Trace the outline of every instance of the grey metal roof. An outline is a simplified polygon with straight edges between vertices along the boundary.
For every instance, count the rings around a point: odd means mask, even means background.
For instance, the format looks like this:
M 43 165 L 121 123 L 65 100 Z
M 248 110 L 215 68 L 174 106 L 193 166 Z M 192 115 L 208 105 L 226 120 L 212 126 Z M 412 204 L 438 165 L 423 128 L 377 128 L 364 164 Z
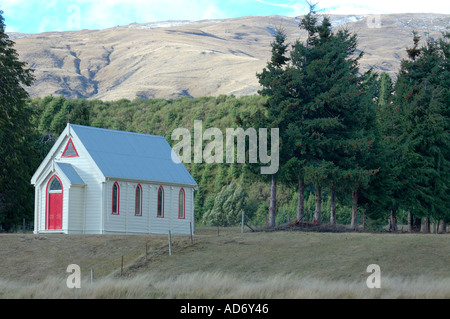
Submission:
M 63 172 L 65 176 L 69 179 L 71 183 L 76 184 L 85 184 L 81 177 L 78 174 L 72 165 L 67 163 L 60 163 L 56 162 L 56 164 Z
M 113 130 L 70 124 L 70 127 L 75 133 L 81 141 L 105 177 L 116 178 L 188 185 L 198 185 L 192 177 L 183 164 L 172 161 L 172 148 L 163 136 L 159 136 Z

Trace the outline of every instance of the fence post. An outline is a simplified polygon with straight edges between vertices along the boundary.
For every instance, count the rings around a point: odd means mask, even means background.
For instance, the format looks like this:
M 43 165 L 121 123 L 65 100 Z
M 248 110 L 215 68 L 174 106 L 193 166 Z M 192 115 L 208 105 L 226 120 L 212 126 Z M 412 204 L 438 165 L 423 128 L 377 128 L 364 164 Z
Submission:
M 121 264 L 121 278 L 123 274 L 123 268 L 124 258 L 122 255 Z
M 171 232 L 170 229 L 168 234 L 169 242 L 169 254 L 170 256 L 172 255 L 172 251 L 171 236 Z
M 192 222 L 190 222 L 190 234 L 191 240 L 191 244 L 192 246 L 194 242 L 193 241 L 193 235 L 192 226 Z
M 217 236 L 219 236 L 219 218 L 217 214 Z
M 246 212 L 242 211 L 242 216 L 241 229 L 241 233 L 244 233 L 245 219 L 245 213 Z
M 93 284 L 94 278 L 94 271 L 95 270 L 91 269 L 91 274 L 90 281 L 91 279 L 91 284 Z

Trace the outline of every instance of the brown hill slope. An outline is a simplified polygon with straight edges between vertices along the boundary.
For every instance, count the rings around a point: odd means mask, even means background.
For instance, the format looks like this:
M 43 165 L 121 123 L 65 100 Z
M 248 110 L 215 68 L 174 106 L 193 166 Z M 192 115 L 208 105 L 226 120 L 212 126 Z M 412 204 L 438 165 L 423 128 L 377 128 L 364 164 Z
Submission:
M 161 23 L 135 24 L 102 30 L 88 30 L 69 32 L 54 32 L 31 35 L 12 34 L 21 59 L 27 62 L 35 70 L 36 82 L 29 90 L 31 97 L 62 94 L 71 98 L 86 98 L 108 100 L 139 97 L 148 98 L 154 97 L 171 98 L 182 96 L 216 96 L 222 94 L 247 95 L 256 93 L 259 87 L 255 74 L 263 69 L 270 56 L 270 43 L 277 27 L 284 27 L 291 43 L 297 39 L 305 40 L 305 32 L 298 28 L 300 19 L 275 16 L 262 17 L 248 17 L 220 20 L 209 20 L 193 22 L 183 21 L 170 21 Z M 395 75 L 399 67 L 401 58 L 405 56 L 405 48 L 412 45 L 412 31 L 416 30 L 424 37 L 438 38 L 450 23 L 450 15 L 426 14 L 404 14 L 400 15 L 383 15 L 375 19 L 369 16 L 331 16 L 334 28 L 348 28 L 359 35 L 359 48 L 366 53 L 361 65 L 363 70 L 370 68 Z

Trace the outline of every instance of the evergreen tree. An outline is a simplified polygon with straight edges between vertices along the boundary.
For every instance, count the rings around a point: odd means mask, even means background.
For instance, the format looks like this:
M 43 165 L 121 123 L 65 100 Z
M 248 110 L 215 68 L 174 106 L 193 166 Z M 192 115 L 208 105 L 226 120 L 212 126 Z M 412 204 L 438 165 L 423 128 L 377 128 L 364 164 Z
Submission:
M 32 134 L 30 122 L 32 112 L 26 107 L 26 100 L 29 96 L 23 86 L 30 86 L 34 79 L 31 70 L 27 68 L 24 62 L 19 61 L 17 52 L 14 48 L 14 42 L 10 40 L 5 31 L 3 13 L 0 9 L 0 224 L 8 231 L 14 224 L 21 223 L 23 217 L 30 220 L 33 209 L 33 198 L 28 195 L 33 194 L 30 183 L 34 156 L 32 148 L 30 149 Z
M 257 76 L 262 88 L 259 92 L 262 96 L 268 96 L 267 101 L 264 106 L 266 112 L 258 111 L 250 117 L 243 119 L 239 118 L 237 121 L 256 128 L 285 128 L 291 119 L 285 117 L 283 110 L 286 98 L 288 98 L 283 76 L 289 59 L 286 55 L 288 51 L 288 44 L 286 44 L 286 36 L 283 30 L 279 29 L 272 44 L 272 54 L 271 59 L 261 73 L 258 73 Z M 277 179 L 280 177 L 280 172 L 270 176 L 271 182 L 271 190 L 269 212 L 269 227 L 275 227 Z M 280 166 L 283 166 L 287 157 L 287 150 L 281 142 L 279 153 L 280 155 Z M 284 131 L 280 129 L 280 142 L 284 137 Z M 262 176 L 263 179 L 268 177 Z
M 378 103 L 378 107 L 382 109 L 382 108 L 387 106 L 391 101 L 393 99 L 391 99 L 393 91 L 393 83 L 391 78 L 388 73 L 384 72 L 380 74 L 379 83 Z
M 392 107 L 393 94 L 393 83 L 390 77 L 387 73 L 382 73 L 377 81 L 378 95 L 376 114 L 375 138 L 372 150 L 373 154 L 368 160 L 372 163 L 371 166 L 377 168 L 377 173 L 371 180 L 368 188 L 362 189 L 359 200 L 367 216 L 373 219 L 381 219 L 385 220 L 385 214 L 391 211 L 396 212 L 399 208 L 398 198 L 396 198 L 400 185 L 398 181 L 398 176 L 400 172 L 398 162 L 399 158 L 397 149 L 393 145 L 391 141 L 393 124 L 391 111 Z
M 314 17 L 314 9 L 303 19 L 301 25 L 309 33 L 306 43 L 296 42 L 291 53 L 292 66 L 287 73 L 292 74 L 286 86 L 290 89 L 290 106 L 286 108 L 290 118 L 297 120 L 289 126 L 289 144 L 292 148 L 297 161 L 302 164 L 304 174 L 299 174 L 315 184 L 316 188 L 316 204 L 314 222 L 321 222 L 321 192 L 324 187 L 332 189 L 331 218 L 335 221 L 336 193 L 352 192 L 355 201 L 361 187 L 366 187 L 373 170 L 369 169 L 361 159 L 367 157 L 374 139 L 372 130 L 375 124 L 375 115 L 372 100 L 375 91 L 367 84 L 373 76 L 370 71 L 361 78 L 358 65 L 363 53 L 356 54 L 357 36 L 343 30 L 333 33 L 329 19 L 324 17 L 321 24 L 317 24 L 318 19 Z
M 398 176 L 401 186 L 397 193 L 401 207 L 411 212 L 413 216 L 427 218 L 429 224 L 429 218 L 449 220 L 448 204 L 450 200 L 450 192 L 447 184 L 450 179 L 450 144 L 450 93 L 449 34 L 445 34 L 438 42 L 428 39 L 424 45 L 419 46 L 420 38 L 414 33 L 414 46 L 407 50 L 408 58 L 402 61 L 401 67 L 395 87 L 395 92 L 391 109 L 392 125 L 392 136 L 391 143 L 397 150 L 399 154 L 398 164 L 401 169 Z

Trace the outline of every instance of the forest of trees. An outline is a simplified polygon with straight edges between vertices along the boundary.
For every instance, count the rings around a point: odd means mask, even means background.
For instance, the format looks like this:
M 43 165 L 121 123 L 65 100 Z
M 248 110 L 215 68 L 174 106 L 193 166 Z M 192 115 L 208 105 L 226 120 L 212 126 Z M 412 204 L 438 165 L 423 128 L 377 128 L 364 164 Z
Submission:
M 226 128 L 280 128 L 280 170 L 274 175 L 260 175 L 257 164 L 185 164 L 199 185 L 195 198 L 195 218 L 199 224 L 229 226 L 239 224 L 242 210 L 254 225 L 271 227 L 293 221 L 350 225 L 355 230 L 364 214 L 366 229 L 379 230 L 390 221 L 392 232 L 397 230 L 397 223 L 408 224 L 409 230 L 429 232 L 431 222 L 443 232 L 450 217 L 449 165 L 450 67 L 450 34 L 445 32 L 439 40 L 426 39 L 422 41 L 415 33 L 412 37 L 412 47 L 407 50 L 408 58 L 402 61 L 395 80 L 385 73 L 380 74 L 370 71 L 361 74 L 358 64 L 364 53 L 357 53 L 357 36 L 343 29 L 334 32 L 327 17 L 319 18 L 312 7 L 299 26 L 307 31 L 307 41 L 288 44 L 283 29 L 279 31 L 272 44 L 272 56 L 266 67 L 257 76 L 262 88 L 259 95 L 238 97 L 226 96 L 194 98 L 103 101 L 48 96 L 44 98 L 29 99 L 25 87 L 33 83 L 32 72 L 18 57 L 4 29 L 3 17 L 0 13 L 0 231 L 14 231 L 25 220 L 32 222 L 34 212 L 34 191 L 29 180 L 68 122 L 99 127 L 165 136 L 172 145 L 171 134 L 178 127 L 193 129 L 194 120 L 202 120 L 204 130 L 214 126 L 224 132 Z

